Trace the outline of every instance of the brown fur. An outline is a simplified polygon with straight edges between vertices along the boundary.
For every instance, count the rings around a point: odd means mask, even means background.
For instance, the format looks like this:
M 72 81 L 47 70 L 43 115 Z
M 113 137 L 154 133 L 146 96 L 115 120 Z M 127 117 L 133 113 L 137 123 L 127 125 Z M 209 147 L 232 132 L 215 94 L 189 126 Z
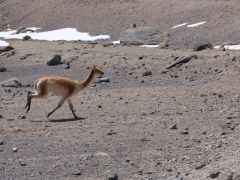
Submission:
M 27 107 L 27 112 L 30 110 L 32 97 L 33 98 L 46 98 L 49 92 L 57 96 L 61 96 L 62 97 L 58 104 L 58 106 L 52 111 L 48 114 L 48 117 L 59 108 L 61 107 L 63 103 L 67 100 L 68 102 L 69 107 L 73 114 L 75 118 L 77 117 L 75 114 L 71 100 L 71 97 L 76 94 L 81 90 L 87 87 L 90 83 L 96 74 L 97 75 L 102 75 L 104 71 L 102 71 L 95 66 L 94 66 L 87 78 L 81 81 L 77 81 L 64 77 L 57 77 L 59 76 L 53 77 L 42 77 L 35 81 L 34 86 L 35 87 L 37 91 L 33 92 L 29 92 L 28 95 L 27 103 L 25 107 L 26 109 Z

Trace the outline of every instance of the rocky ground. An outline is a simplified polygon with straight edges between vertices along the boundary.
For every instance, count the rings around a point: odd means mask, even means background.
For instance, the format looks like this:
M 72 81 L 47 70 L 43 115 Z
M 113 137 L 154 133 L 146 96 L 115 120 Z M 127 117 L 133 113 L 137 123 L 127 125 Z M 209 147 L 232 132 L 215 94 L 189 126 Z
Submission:
M 134 46 L 105 44 L 101 41 L 96 44 L 79 42 L 60 42 L 8 40 L 13 49 L 0 50 L 0 179 L 80 179 L 87 180 L 104 179 L 115 180 L 119 179 L 134 180 L 191 180 L 200 179 L 240 180 L 239 152 L 240 144 L 239 123 L 240 55 L 239 51 L 208 49 L 201 51 L 193 51 L 195 45 L 209 42 L 213 45 L 230 44 L 239 44 L 239 0 L 233 0 L 174 0 L 170 1 L 160 0 L 77 0 L 44 0 L 38 1 L 18 0 L 12 1 L 0 0 L 0 31 L 8 27 L 17 28 L 21 26 L 30 27 L 40 27 L 44 30 L 69 27 L 74 27 L 92 34 L 110 34 L 113 40 L 118 40 L 122 32 L 133 25 L 157 28 L 164 36 L 165 48 L 142 48 Z M 46 99 L 33 100 L 31 109 L 27 115 L 24 109 L 28 91 L 34 90 L 33 83 L 37 78 L 48 75 L 66 76 L 76 80 L 85 78 L 94 64 L 104 70 L 104 76 L 110 82 L 102 82 L 96 79 L 73 99 L 76 114 L 83 118 L 74 119 L 66 103 L 49 118 L 45 117 L 57 104 L 60 97 L 50 96 Z M 207 23 L 195 28 L 182 27 L 174 29 L 170 27 L 186 22 L 190 24 L 207 20 Z M 62 64 L 51 66 L 46 64 L 55 55 L 60 55 Z M 184 63 L 168 68 L 171 64 L 184 59 Z M 169 35 L 166 41 L 165 34 Z
M 4 72 L 0 72 L 0 82 L 10 78 L 18 78 L 23 87 L 0 87 L 0 110 L 1 120 L 0 133 L 0 179 L 118 179 L 147 179 L 209 179 L 213 178 L 222 179 L 236 179 L 239 174 L 239 150 L 240 145 L 239 136 L 239 79 L 240 59 L 239 52 L 227 51 L 220 51 L 211 49 L 198 52 L 177 50 L 154 49 L 123 46 L 114 46 L 104 47 L 100 44 L 94 45 L 90 44 L 58 42 L 10 41 L 11 46 L 15 49 L 0 54 L 0 66 L 6 68 Z M 73 100 L 77 115 L 86 119 L 73 119 L 71 112 L 66 104 L 48 119 L 45 115 L 55 107 L 59 98 L 51 95 L 48 99 L 34 100 L 30 112 L 26 115 L 24 108 L 26 101 L 27 91 L 33 90 L 32 83 L 39 77 L 47 75 L 58 75 L 70 77 L 74 79 L 83 79 L 88 73 L 94 63 L 105 71 L 104 77 L 110 78 L 110 83 L 99 83 L 96 79 L 88 88 L 77 95 Z M 65 65 L 49 66 L 45 63 L 56 54 L 61 55 L 63 61 L 71 62 L 69 69 Z M 165 68 L 172 63 L 176 57 L 186 56 L 197 55 L 186 63 L 169 69 Z

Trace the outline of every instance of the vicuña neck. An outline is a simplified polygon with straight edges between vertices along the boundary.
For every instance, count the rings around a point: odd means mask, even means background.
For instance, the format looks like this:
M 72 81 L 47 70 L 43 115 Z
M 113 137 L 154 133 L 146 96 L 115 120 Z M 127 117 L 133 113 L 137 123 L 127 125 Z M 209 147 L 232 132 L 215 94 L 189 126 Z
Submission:
M 89 85 L 92 80 L 94 77 L 94 72 L 92 69 L 91 71 L 87 77 L 87 78 L 79 82 L 79 84 L 81 88 L 82 89 Z

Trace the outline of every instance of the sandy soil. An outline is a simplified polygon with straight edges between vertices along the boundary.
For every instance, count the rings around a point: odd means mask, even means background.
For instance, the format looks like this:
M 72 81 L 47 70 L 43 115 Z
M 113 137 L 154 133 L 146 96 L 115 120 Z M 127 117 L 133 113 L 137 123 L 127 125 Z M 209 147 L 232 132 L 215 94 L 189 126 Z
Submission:
M 27 0 L 0 0 L 0 30 L 5 29 L 9 23 L 13 29 L 22 26 L 36 26 L 46 30 L 69 27 L 74 27 L 92 34 L 111 34 L 113 39 L 117 40 L 121 32 L 135 24 L 139 26 L 152 26 L 169 33 L 170 49 L 148 49 L 136 47 L 120 46 L 103 47 L 100 43 L 95 45 L 77 42 L 14 41 L 9 41 L 14 50 L 9 52 L 0 53 L 0 67 L 8 68 L 6 72 L 0 72 L 0 82 L 13 77 L 18 77 L 24 86 L 19 88 L 0 87 L 0 179 L 72 179 L 93 180 L 114 179 L 113 174 L 124 180 L 162 180 L 201 179 L 238 180 L 240 176 L 239 157 L 240 140 L 239 127 L 240 52 L 236 51 L 220 51 L 212 49 L 196 52 L 190 50 L 196 43 L 209 41 L 214 45 L 219 45 L 225 42 L 239 43 L 239 16 L 240 0 L 173 0 L 169 1 L 163 0 L 53 0 L 31 1 Z M 75 79 L 84 79 L 94 64 L 106 71 L 104 77 L 110 77 L 110 83 L 97 83 L 97 79 L 92 82 L 89 87 L 78 94 L 73 100 L 77 115 L 85 119 L 74 119 L 66 103 L 49 118 L 45 117 L 57 104 L 59 97 L 50 96 L 46 99 L 33 100 L 31 111 L 26 115 L 24 108 L 26 101 L 27 91 L 34 90 L 33 83 L 37 78 L 48 75 L 66 76 Z M 167 70 L 166 67 L 172 63 L 176 57 L 196 55 L 198 57 L 185 64 Z M 63 60 L 72 61 L 68 70 L 64 65 L 47 66 L 46 62 L 56 54 L 61 55 Z M 182 27 L 170 30 L 173 26 L 183 23 L 195 23 L 207 20 L 205 25 L 194 28 Z M 153 73 L 149 76 L 142 76 L 147 69 Z
M 13 77 L 18 77 L 24 85 L 32 84 L 39 77 L 46 75 L 57 75 L 70 77 L 74 79 L 83 79 L 88 73 L 92 65 L 96 64 L 105 71 L 105 77 L 110 77 L 110 83 L 93 83 L 85 90 L 77 95 L 73 101 L 77 114 L 85 119 L 79 120 L 73 119 L 71 113 L 66 104 L 48 119 L 45 115 L 55 107 L 59 98 L 51 95 L 48 99 L 34 100 L 30 111 L 26 116 L 24 108 L 26 101 L 27 91 L 33 90 L 33 87 L 12 88 L 0 88 L 0 112 L 1 116 L 0 135 L 1 142 L 0 149 L 0 179 L 106 179 L 112 173 L 117 173 L 119 179 L 172 179 L 176 177 L 186 179 L 208 179 L 210 175 L 219 172 L 218 178 L 223 180 L 239 174 L 239 110 L 239 52 L 208 50 L 200 52 L 166 50 L 119 46 L 112 46 L 105 48 L 101 45 L 94 45 L 75 43 L 53 42 L 10 41 L 16 54 L 9 57 L 8 53 L 0 53 L 0 64 L 7 68 L 8 72 L 1 72 L 0 81 Z M 64 69 L 63 65 L 47 67 L 46 62 L 55 54 L 61 54 L 63 59 L 75 59 L 70 65 L 70 69 Z M 193 55 L 194 53 L 199 57 L 183 65 L 166 71 L 166 67 L 173 62 L 175 57 Z M 152 71 L 153 76 L 141 76 L 146 69 Z M 27 55 L 26 59 L 20 60 L 20 58 Z M 176 129 L 171 129 L 172 125 L 176 125 Z M 13 152 L 13 148 L 17 148 L 17 152 Z

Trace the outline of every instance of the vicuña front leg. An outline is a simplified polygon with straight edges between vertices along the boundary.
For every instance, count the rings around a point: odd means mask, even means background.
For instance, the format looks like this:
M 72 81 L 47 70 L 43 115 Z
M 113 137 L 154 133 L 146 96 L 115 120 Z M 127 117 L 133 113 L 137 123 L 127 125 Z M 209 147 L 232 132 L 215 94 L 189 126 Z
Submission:
M 51 111 L 47 116 L 48 117 L 58 109 L 59 109 L 66 100 L 68 98 L 65 97 L 61 99 L 58 104 L 56 108 Z
M 71 111 L 75 119 L 76 118 L 77 120 L 78 117 L 75 113 L 75 111 L 72 103 L 70 98 L 66 101 L 68 101 L 68 104 Z

